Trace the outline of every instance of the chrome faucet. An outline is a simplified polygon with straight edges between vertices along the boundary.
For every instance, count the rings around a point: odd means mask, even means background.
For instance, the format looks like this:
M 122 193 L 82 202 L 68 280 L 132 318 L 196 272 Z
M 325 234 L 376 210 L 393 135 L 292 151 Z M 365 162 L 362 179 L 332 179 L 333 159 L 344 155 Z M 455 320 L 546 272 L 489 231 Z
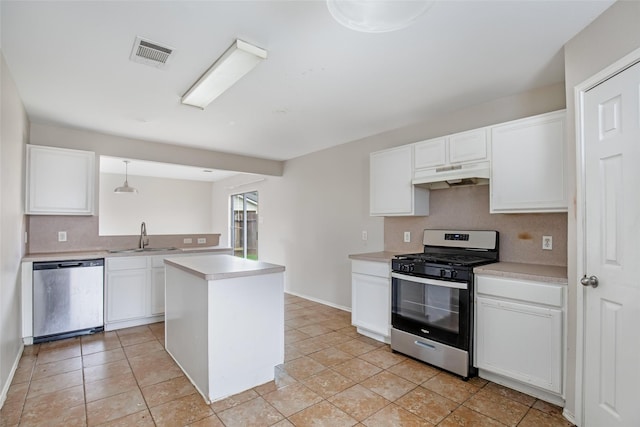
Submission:
M 144 221 L 141 224 L 141 230 L 139 243 L 139 247 L 140 249 L 144 249 L 149 243 L 149 239 L 145 237 L 147 237 L 146 225 Z

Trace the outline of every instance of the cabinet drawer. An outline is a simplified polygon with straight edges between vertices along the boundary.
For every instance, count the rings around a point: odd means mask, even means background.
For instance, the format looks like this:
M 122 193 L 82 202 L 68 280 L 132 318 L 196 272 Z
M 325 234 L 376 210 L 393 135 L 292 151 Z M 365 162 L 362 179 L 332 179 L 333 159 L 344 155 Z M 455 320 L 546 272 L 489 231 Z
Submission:
M 563 295 L 563 289 L 561 285 L 548 284 L 537 282 L 478 275 L 476 278 L 476 290 L 478 294 L 523 301 L 532 303 L 558 307 L 562 307 L 564 302 Z
M 389 278 L 390 276 L 390 266 L 388 262 L 380 262 L 357 260 L 352 260 L 352 272 L 357 273 L 380 277 Z
M 147 269 L 147 256 L 137 256 L 135 257 L 127 257 L 107 258 L 107 270 L 110 271 L 122 270 L 141 269 Z

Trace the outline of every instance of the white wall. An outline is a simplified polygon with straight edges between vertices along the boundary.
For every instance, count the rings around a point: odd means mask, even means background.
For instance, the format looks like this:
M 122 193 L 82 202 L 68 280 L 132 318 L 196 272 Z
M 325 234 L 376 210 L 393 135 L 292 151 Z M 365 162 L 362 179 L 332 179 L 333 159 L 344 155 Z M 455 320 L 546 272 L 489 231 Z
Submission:
M 222 243 L 228 240 L 228 199 L 230 194 L 254 190 L 259 192 L 260 206 L 259 239 L 259 259 L 284 265 L 286 291 L 337 306 L 351 308 L 351 283 L 349 254 L 380 251 L 384 249 L 384 218 L 369 217 L 369 152 L 409 143 L 428 138 L 564 108 L 564 86 L 559 84 L 436 117 L 403 129 L 378 135 L 297 158 L 286 162 L 282 178 L 267 177 L 264 182 L 240 187 L 237 177 L 214 184 L 214 229 L 227 232 L 220 238 Z M 368 231 L 368 241 L 361 241 L 362 230 Z
M 569 277 L 568 360 L 569 360 L 567 377 L 566 410 L 575 416 L 576 402 L 581 398 L 581 394 L 575 390 L 575 365 L 570 362 L 575 360 L 576 352 L 576 306 L 577 290 L 582 288 L 578 283 L 578 279 L 584 273 L 577 271 L 576 250 L 576 236 L 577 230 L 575 201 L 576 193 L 575 173 L 576 169 L 576 144 L 575 121 L 576 108 L 573 88 L 624 56 L 640 47 L 640 1 L 618 1 L 565 45 L 565 71 L 567 110 L 567 146 L 570 184 L 569 192 L 573 197 L 574 203 L 570 203 L 568 219 L 568 273 Z
M 23 236 L 25 228 L 23 203 L 24 146 L 28 139 L 28 120 L 13 80 L 6 65 L 4 57 L 0 51 L 1 63 L 0 76 L 1 82 L 0 89 L 1 99 L 0 122 L 0 290 L 0 392 L 0 402 L 4 402 L 11 379 L 21 353 L 22 343 L 20 336 L 20 264 L 24 251 Z
M 100 236 L 111 235 L 135 235 L 140 233 L 140 222 L 146 222 L 147 232 L 154 235 L 167 234 L 210 234 L 214 232 L 212 222 L 212 183 L 208 182 L 151 177 L 136 176 L 128 175 L 129 184 L 138 190 L 138 194 L 116 194 L 113 190 L 124 183 L 124 174 L 100 173 L 99 214 L 99 232 Z

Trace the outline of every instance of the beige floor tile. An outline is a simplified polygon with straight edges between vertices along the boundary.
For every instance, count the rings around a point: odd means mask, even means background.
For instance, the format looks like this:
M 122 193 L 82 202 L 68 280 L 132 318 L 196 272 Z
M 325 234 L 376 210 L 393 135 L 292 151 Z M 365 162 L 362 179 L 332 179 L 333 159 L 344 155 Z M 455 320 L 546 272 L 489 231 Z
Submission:
M 358 423 L 356 420 L 347 414 L 325 400 L 307 408 L 291 416 L 289 419 L 296 427 L 351 427 Z
M 312 337 L 323 335 L 328 333 L 333 332 L 333 329 L 323 325 L 319 324 L 311 324 L 298 329 L 299 331 L 304 333 Z
M 296 427 L 291 422 L 286 419 L 284 419 L 273 425 L 272 427 Z
M 329 347 L 314 353 L 310 353 L 309 357 L 315 360 L 323 365 L 328 367 L 342 363 L 352 359 L 354 357 L 350 354 L 344 352 L 334 347 Z
M 47 351 L 58 350 L 64 348 L 77 347 L 81 342 L 81 337 L 68 338 L 68 339 L 52 341 L 43 343 L 40 344 L 40 351 L 47 352 Z
M 213 415 L 211 408 L 207 405 L 202 397 L 198 394 L 190 394 L 190 395 L 182 397 L 154 407 L 149 408 L 155 422 L 158 427 L 170 427 L 187 425 Z
M 86 420 L 85 405 L 80 405 L 75 407 L 47 413 L 41 417 L 33 417 L 28 413 L 23 415 L 19 426 L 32 427 L 79 427 L 86 426 Z
M 336 331 L 334 331 L 329 333 L 319 336 L 319 340 L 329 346 L 334 346 L 338 344 L 343 343 L 352 339 L 352 338 L 346 335 Z
M 297 383 L 274 391 L 263 396 L 265 400 L 275 408 L 282 414 L 287 417 L 308 407 L 321 401 L 323 399 L 319 395 L 308 388 L 301 383 Z
M 450 427 L 467 426 L 490 427 L 504 427 L 504 424 L 497 421 L 463 406 L 461 406 L 457 409 L 440 423 L 437 427 Z
M 488 391 L 485 388 L 474 395 L 463 405 L 475 411 L 485 415 L 509 426 L 516 426 L 528 411 L 529 407 L 504 396 Z
M 440 373 L 441 370 L 429 365 L 411 359 L 407 359 L 400 363 L 388 368 L 389 371 L 405 379 L 417 384 L 421 384 Z
M 37 364 L 44 364 L 63 360 L 77 357 L 81 356 L 81 352 L 80 341 L 76 341 L 78 342 L 70 346 L 62 347 L 58 347 L 48 350 L 41 348 L 38 354 L 37 359 Z
M 477 387 L 464 381 L 460 378 L 447 373 L 442 372 L 423 383 L 422 386 L 437 393 L 458 403 L 462 403 L 469 398 L 479 390 Z
M 85 384 L 86 402 L 91 402 L 113 396 L 125 392 L 139 389 L 133 373 L 129 372 L 122 375 L 110 377 L 91 382 L 86 382 Z
M 81 346 L 83 356 L 85 356 L 94 353 L 120 348 L 121 344 L 117 335 L 116 332 L 105 332 L 105 333 L 82 337 Z
M 92 382 L 112 377 L 126 375 L 132 372 L 127 359 L 117 360 L 117 361 L 95 366 L 84 368 L 84 378 L 85 382 Z
M 565 419 L 560 417 L 555 416 L 532 408 L 527 413 L 518 426 L 525 427 L 570 427 L 574 425 Z
M 119 347 L 114 349 L 92 353 L 87 355 L 83 356 L 82 361 L 85 368 L 102 365 L 105 364 L 125 359 L 126 357 L 123 349 Z
M 303 340 L 310 338 L 310 335 L 308 335 L 296 329 L 291 329 L 287 331 L 285 331 L 285 344 L 290 344 Z
M 239 405 L 247 401 L 254 399 L 259 396 L 258 392 L 253 389 L 248 390 L 218 401 L 212 402 L 210 406 L 215 413 L 218 413 L 231 408 Z
M 147 410 L 145 402 L 140 390 L 136 389 L 131 391 L 126 392 L 95 401 L 86 404 L 88 422 L 89 426 L 97 425 L 118 419 L 138 412 Z
M 563 418 L 562 411 L 563 413 L 563 408 L 557 406 L 540 400 L 538 400 L 533 404 L 532 408 L 536 409 L 540 411 L 556 417 Z
M 355 419 L 361 421 L 370 416 L 389 404 L 390 402 L 378 394 L 360 385 L 355 385 L 327 399 L 330 402 Z
M 262 397 L 258 397 L 217 414 L 226 427 L 253 427 L 270 426 L 284 419 L 285 417 L 266 401 Z
M 352 339 L 354 340 L 344 342 L 334 346 L 338 349 L 355 356 L 361 355 L 367 353 L 376 349 L 377 347 L 373 345 L 364 342 L 358 339 Z
M 37 364 L 34 369 L 32 376 L 33 381 L 34 380 L 40 379 L 67 372 L 78 370 L 82 368 L 82 357 L 72 357 L 74 358 L 65 359 L 58 361 L 42 364 Z
M 184 375 L 182 371 L 169 355 L 163 351 L 151 353 L 152 358 L 145 355 L 129 359 L 129 362 L 138 383 L 141 387 L 166 381 Z M 154 356 L 161 353 L 163 357 Z
M 76 386 L 53 392 L 41 394 L 27 399 L 24 403 L 24 414 L 33 414 L 35 418 L 46 417 L 47 413 L 51 413 L 82 405 L 85 403 L 84 393 L 84 389 L 81 384 Z
M 338 373 L 332 370 L 325 370 L 325 371 L 307 378 L 302 381 L 307 387 L 321 396 L 325 399 L 338 393 L 354 385 L 353 381 Z
M 153 333 L 147 327 L 146 330 L 142 330 L 138 332 L 121 334 L 118 330 L 118 336 L 123 347 L 132 345 L 139 344 L 149 341 L 157 341 L 157 340 Z
M 361 385 L 379 394 L 388 400 L 392 402 L 404 395 L 418 386 L 418 385 L 402 378 L 388 371 L 383 371 L 369 378 L 361 383 Z
M 417 387 L 395 401 L 396 404 L 416 415 L 436 425 L 445 418 L 457 408 L 459 404 L 422 387 Z
M 34 370 L 36 363 L 36 356 L 23 356 L 20 360 L 17 368 L 13 378 L 12 384 L 28 383 L 32 378 L 32 374 Z
M 188 427 L 225 427 L 221 420 L 215 415 L 210 415 L 212 416 L 207 417 L 188 425 Z
M 17 401 L 15 402 L 5 402 L 0 410 L 0 426 L 5 427 L 17 426 L 23 411 L 23 406 L 24 402 Z
M 145 409 L 145 410 L 116 419 L 99 425 L 99 427 L 155 427 L 155 424 L 149 410 Z
M 304 354 L 298 351 L 290 345 L 285 345 L 284 363 L 304 356 Z
M 284 363 L 283 370 L 288 374 L 297 380 L 301 380 L 311 376 L 325 370 L 327 368 L 320 363 L 309 357 L 304 356 L 300 358 Z
M 264 384 L 263 384 L 253 388 L 258 394 L 263 395 L 295 383 L 298 382 L 296 379 L 289 375 L 281 368 L 276 368 L 274 372 L 274 380 Z
M 536 402 L 536 398 L 528 395 L 495 383 L 488 383 L 482 390 L 483 393 L 487 392 L 491 392 L 510 399 L 530 407 Z
M 322 336 L 316 336 L 318 337 L 313 337 L 292 343 L 290 346 L 297 351 L 302 354 L 307 355 L 321 350 L 330 346 L 327 342 L 322 339 Z
M 358 356 L 359 358 L 364 360 L 383 369 L 387 369 L 404 361 L 408 359 L 406 357 L 398 353 L 393 353 L 388 349 L 390 348 L 385 346 L 370 352 Z
M 27 399 L 43 394 L 61 390 L 83 384 L 82 369 L 70 372 L 59 374 L 36 380 L 32 380 L 27 397 Z
M 160 405 L 175 399 L 197 393 L 197 391 L 186 376 L 182 375 L 181 376 L 162 382 L 143 387 L 142 388 L 142 392 L 148 406 L 150 408 Z
M 425 420 L 420 418 L 404 409 L 392 403 L 376 413 L 362 422 L 366 427 L 387 427 L 391 426 L 396 427 L 413 427 L 432 426 L 432 424 Z
M 330 368 L 358 383 L 363 381 L 372 376 L 382 371 L 380 368 L 363 360 L 355 358 L 346 362 L 336 365 Z
M 138 344 L 134 344 L 129 346 L 124 347 L 124 352 L 128 358 L 133 358 L 138 356 L 142 356 L 157 351 L 161 351 L 165 348 L 160 344 L 160 342 L 154 339 L 154 340 Z

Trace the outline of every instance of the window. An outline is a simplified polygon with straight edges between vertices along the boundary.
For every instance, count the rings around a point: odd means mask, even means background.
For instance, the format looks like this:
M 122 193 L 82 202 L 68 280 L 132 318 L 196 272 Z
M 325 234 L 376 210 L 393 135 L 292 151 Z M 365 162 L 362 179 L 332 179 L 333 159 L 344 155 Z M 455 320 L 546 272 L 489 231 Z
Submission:
M 258 259 L 258 192 L 254 191 L 231 196 L 231 226 L 230 224 L 231 245 L 234 249 L 234 256 L 256 260 Z

